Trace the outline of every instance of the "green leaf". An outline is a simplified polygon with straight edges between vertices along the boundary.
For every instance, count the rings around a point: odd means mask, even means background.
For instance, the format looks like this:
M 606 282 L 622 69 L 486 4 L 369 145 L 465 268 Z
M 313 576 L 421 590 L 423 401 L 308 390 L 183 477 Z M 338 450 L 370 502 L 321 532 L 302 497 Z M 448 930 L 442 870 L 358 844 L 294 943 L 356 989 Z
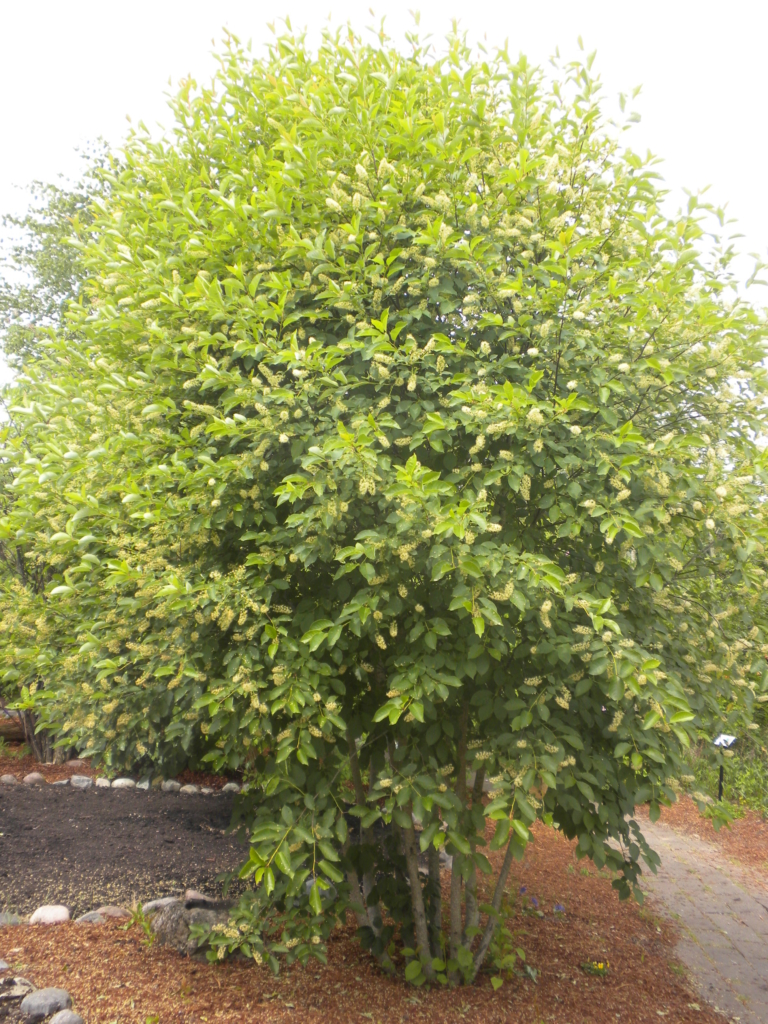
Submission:
M 320 915 L 322 912 L 322 904 L 320 890 L 318 882 L 317 881 L 311 886 L 309 898 L 310 905 L 315 915 Z
M 411 960 L 406 966 L 404 974 L 406 981 L 413 982 L 422 975 L 422 964 L 417 960 Z

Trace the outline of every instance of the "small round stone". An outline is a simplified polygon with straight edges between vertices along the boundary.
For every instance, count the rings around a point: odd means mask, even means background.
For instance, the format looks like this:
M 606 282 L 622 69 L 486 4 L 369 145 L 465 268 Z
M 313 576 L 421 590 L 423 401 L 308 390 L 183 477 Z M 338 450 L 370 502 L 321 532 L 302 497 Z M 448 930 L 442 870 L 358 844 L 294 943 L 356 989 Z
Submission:
M 112 782 L 111 784 L 110 780 L 104 777 L 98 777 L 95 781 L 96 787 L 101 788 L 111 788 Z
M 164 780 L 162 783 L 161 788 L 163 792 L 179 792 L 181 788 L 181 784 L 175 780 Z
M 0 775 L 0 784 L 7 785 L 18 785 L 19 781 L 14 775 L 8 774 Z
M 210 903 L 216 903 L 213 898 L 193 889 L 186 889 L 184 897 L 185 901 L 203 902 Z
M 240 791 L 240 787 L 237 783 L 229 782 L 222 787 L 222 793 L 229 794 L 238 794 Z
M 157 912 L 174 903 L 180 902 L 177 897 L 165 897 L 146 902 L 142 906 L 142 911 L 145 915 L 148 914 Z
M 28 774 L 24 777 L 23 782 L 28 785 L 38 785 L 45 784 L 46 780 L 42 774 L 38 772 L 33 772 Z
M 190 795 L 199 794 L 199 789 L 196 785 L 188 784 L 181 787 L 179 792 L 183 794 Z
M 135 780 L 128 778 L 117 778 L 112 783 L 112 788 L 123 789 L 135 788 L 136 785 Z
M 79 916 L 74 923 L 79 924 L 105 924 L 106 918 L 96 911 L 91 911 Z
M 20 1012 L 28 1024 L 36 1024 L 57 1011 L 69 1009 L 73 1003 L 69 994 L 66 990 L 56 988 L 44 988 L 31 993 L 22 1000 L 20 1007 Z
M 107 905 L 97 908 L 96 912 L 106 918 L 121 919 L 126 919 L 130 917 L 130 912 L 124 908 L 112 905 Z
M 200 793 L 204 795 L 211 795 L 216 791 L 210 787 L 201 787 Z
M 90 776 L 76 775 L 72 775 L 69 781 L 72 787 L 83 790 L 91 788 L 93 785 L 93 780 Z
M 58 1012 L 53 1016 L 49 1022 L 49 1024 L 84 1024 L 84 1020 L 81 1016 L 70 1009 L 66 1009 Z
M 70 920 L 70 913 L 67 907 L 62 905 L 43 905 L 36 910 L 32 915 L 30 919 L 30 924 L 52 924 L 65 922 Z

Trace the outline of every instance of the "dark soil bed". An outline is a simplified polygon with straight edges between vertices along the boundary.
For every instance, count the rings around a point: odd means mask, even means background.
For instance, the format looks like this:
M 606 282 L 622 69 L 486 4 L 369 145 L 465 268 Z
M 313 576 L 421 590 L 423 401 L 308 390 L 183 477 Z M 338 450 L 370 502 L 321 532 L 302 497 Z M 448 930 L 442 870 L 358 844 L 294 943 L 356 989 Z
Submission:
M 217 874 L 235 869 L 246 858 L 235 836 L 224 834 L 231 820 L 232 800 L 228 795 L 201 796 L 127 790 L 94 789 L 83 791 L 49 785 L 0 787 L 0 909 L 27 915 L 44 903 L 64 903 L 74 916 L 104 904 L 130 907 L 133 902 L 176 894 L 189 887 L 213 895 L 220 895 L 222 887 L 215 882 Z

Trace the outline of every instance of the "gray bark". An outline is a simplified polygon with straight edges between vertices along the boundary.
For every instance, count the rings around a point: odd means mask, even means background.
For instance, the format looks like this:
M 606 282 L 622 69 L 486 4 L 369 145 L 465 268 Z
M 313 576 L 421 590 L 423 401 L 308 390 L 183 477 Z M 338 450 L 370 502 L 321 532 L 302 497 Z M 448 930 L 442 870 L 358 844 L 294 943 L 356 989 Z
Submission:
M 467 947 L 471 947 L 474 937 L 468 934 L 469 929 L 478 927 L 480 918 L 477 896 L 477 874 L 476 865 L 472 863 L 469 876 L 465 884 L 465 923 L 462 943 Z M 483 787 L 485 776 L 485 767 L 483 766 L 476 772 L 472 792 L 472 806 L 482 801 Z
M 471 981 L 474 981 L 485 959 L 498 924 L 496 917 L 490 914 L 483 934 L 480 945 L 474 958 L 474 967 Z M 491 905 L 496 912 L 500 909 L 504 888 L 514 859 L 513 846 L 514 839 L 511 839 L 508 845 L 505 857 L 495 889 Z
M 430 942 L 433 957 L 442 958 L 441 938 L 442 934 L 442 904 L 440 870 L 440 856 L 438 850 L 431 843 L 428 849 L 429 886 L 430 902 L 429 926 Z
M 464 858 L 457 850 L 453 857 L 450 897 L 450 933 L 449 938 L 450 958 L 456 961 L 462 941 L 462 913 L 461 898 L 462 878 L 461 869 Z M 466 761 L 468 714 L 468 705 L 465 701 L 462 707 L 460 722 L 460 732 L 457 750 L 457 769 L 456 794 L 462 805 L 466 808 L 467 798 L 466 775 Z M 453 971 L 448 974 L 451 985 L 457 985 L 459 981 L 458 972 Z
M 374 882 L 371 872 L 364 872 L 362 879 L 363 904 L 367 917 L 367 923 L 372 929 L 375 935 L 380 935 L 382 928 L 382 919 L 380 907 L 375 903 L 369 905 L 369 897 L 373 888 Z M 347 734 L 348 747 L 350 762 L 350 770 L 355 791 L 356 803 L 361 806 L 366 806 L 367 801 L 361 775 L 355 742 L 348 729 Z M 374 840 L 371 830 L 363 829 L 361 824 L 360 831 L 361 839 L 364 843 L 372 845 Z
M 434 980 L 435 972 L 430 960 L 432 960 L 426 913 L 418 866 L 418 849 L 415 831 L 412 824 L 410 828 L 399 828 L 401 833 L 403 849 L 405 856 L 411 892 L 411 902 L 414 921 L 414 927 L 417 945 L 422 959 L 422 967 L 424 974 L 428 980 Z

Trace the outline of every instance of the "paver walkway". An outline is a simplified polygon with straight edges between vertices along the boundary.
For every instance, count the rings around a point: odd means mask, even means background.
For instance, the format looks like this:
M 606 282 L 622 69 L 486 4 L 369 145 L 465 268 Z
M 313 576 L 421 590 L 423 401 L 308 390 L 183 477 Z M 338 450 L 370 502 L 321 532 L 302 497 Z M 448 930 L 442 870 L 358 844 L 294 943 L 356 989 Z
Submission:
M 657 875 L 645 874 L 644 885 L 652 909 L 665 911 L 677 921 L 681 936 L 676 952 L 690 971 L 692 982 L 702 998 L 740 1024 L 768 1024 L 768 882 L 764 886 L 746 871 L 726 860 L 711 844 L 646 820 L 643 824 L 643 831 L 650 844 L 660 855 L 662 862 Z

